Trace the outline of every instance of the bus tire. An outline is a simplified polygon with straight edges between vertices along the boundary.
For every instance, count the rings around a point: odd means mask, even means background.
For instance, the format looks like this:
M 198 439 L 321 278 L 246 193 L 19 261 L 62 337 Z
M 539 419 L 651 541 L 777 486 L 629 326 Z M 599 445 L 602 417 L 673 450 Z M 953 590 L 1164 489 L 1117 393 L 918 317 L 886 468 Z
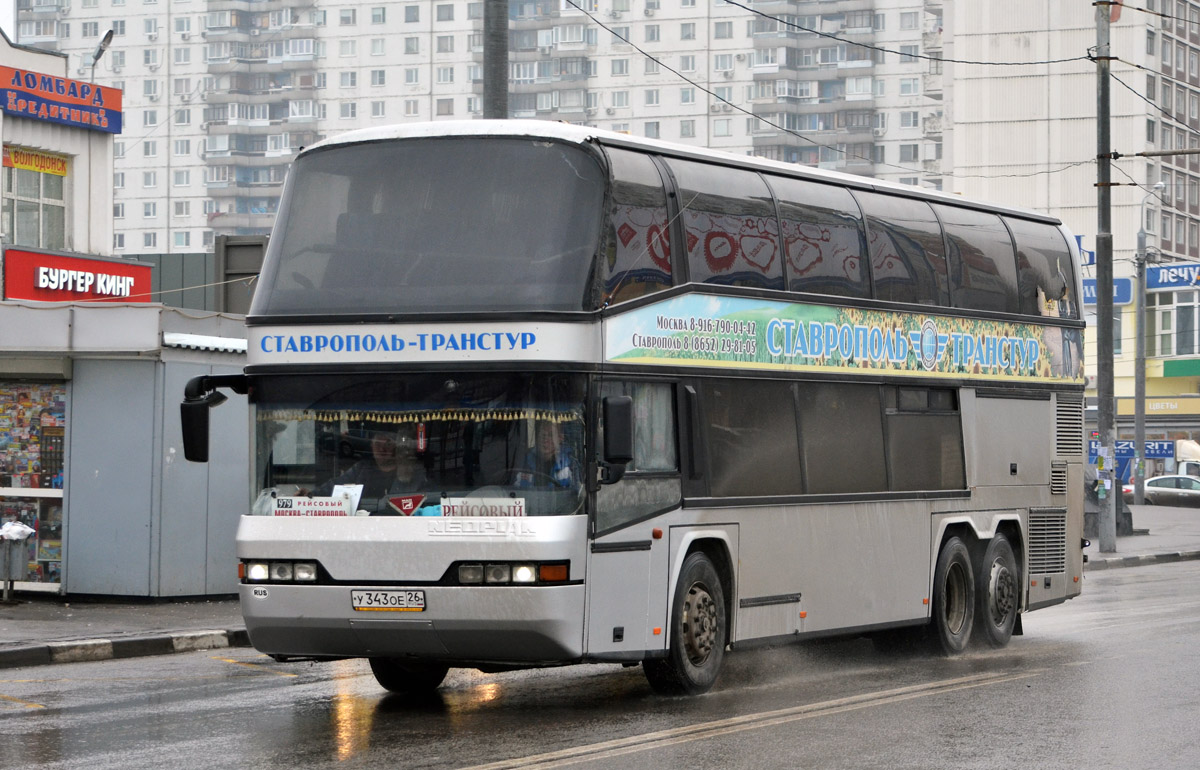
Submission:
M 672 606 L 668 653 L 666 658 L 643 660 L 644 672 L 653 690 L 664 695 L 697 695 L 709 691 L 716 681 L 723 661 L 727 632 L 727 613 L 726 602 L 718 572 L 709 557 L 701 552 L 693 552 L 683 563 Z
M 1004 535 L 996 534 L 988 544 L 976 574 L 976 628 L 982 638 L 989 646 L 997 648 L 1004 647 L 1011 639 L 1018 614 L 1020 582 L 1017 564 L 1013 549 Z
M 968 548 L 959 537 L 951 537 L 943 545 L 939 553 L 934 574 L 932 620 L 932 631 L 936 648 L 948 656 L 962 653 L 968 646 L 973 628 L 975 609 L 975 581 Z
M 448 673 L 448 665 L 433 662 L 404 660 L 395 658 L 370 658 L 369 662 L 374 676 L 380 686 L 393 693 L 410 694 L 428 693 L 438 688 Z

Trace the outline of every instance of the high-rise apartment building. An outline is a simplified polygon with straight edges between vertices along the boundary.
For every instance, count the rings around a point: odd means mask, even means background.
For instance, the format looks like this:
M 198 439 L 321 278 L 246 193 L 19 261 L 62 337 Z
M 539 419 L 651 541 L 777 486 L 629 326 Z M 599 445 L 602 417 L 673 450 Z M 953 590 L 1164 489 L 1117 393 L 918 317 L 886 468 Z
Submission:
M 18 0 L 18 41 L 68 53 L 72 76 L 125 90 L 125 132 L 117 139 L 114 184 L 115 254 L 193 252 L 210 248 L 215 235 L 268 232 L 288 165 L 297 148 L 344 130 L 396 122 L 478 117 L 482 100 L 482 2 L 455 1 L 314 3 L 307 0 Z M 516 0 L 510 3 L 510 115 L 572 122 L 941 188 L 943 160 L 942 0 L 812 0 L 729 3 L 716 0 Z M 113 43 L 93 66 L 95 46 L 111 28 Z

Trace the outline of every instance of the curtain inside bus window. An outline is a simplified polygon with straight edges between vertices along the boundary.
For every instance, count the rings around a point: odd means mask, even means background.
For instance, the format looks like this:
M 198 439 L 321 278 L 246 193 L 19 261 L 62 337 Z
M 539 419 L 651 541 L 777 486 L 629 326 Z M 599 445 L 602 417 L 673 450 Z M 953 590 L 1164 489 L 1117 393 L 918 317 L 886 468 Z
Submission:
M 853 385 L 841 383 L 799 383 L 799 394 L 803 461 L 806 472 L 808 492 L 814 494 L 885 492 L 888 488 L 885 462 L 879 387 L 874 385 Z
M 595 299 L 589 285 L 599 241 L 606 181 L 597 159 L 584 149 L 559 143 L 505 138 L 438 138 L 371 142 L 331 147 L 300 158 L 291 172 L 286 195 L 287 204 L 270 245 L 251 314 L 333 314 L 472 311 L 583 310 Z
M 708 380 L 703 383 L 703 413 L 706 421 L 711 495 L 715 497 L 733 497 L 801 494 L 805 490 L 801 470 L 793 388 L 792 383 L 737 380 Z
M 634 431 L 634 458 L 627 466 L 626 475 L 614 484 L 600 485 L 596 495 L 596 532 L 602 532 L 678 506 L 683 498 L 678 469 L 675 412 L 672 385 L 666 384 L 607 380 L 601 386 L 601 397 L 628 395 L 633 399 Z M 595 444 L 603 447 L 603 423 Z
M 782 239 L 786 256 L 787 288 L 793 291 L 852 297 L 870 297 L 870 289 L 864 264 L 865 235 L 858 205 L 848 191 L 840 187 L 781 177 L 767 177 L 778 201 Z
M 672 269 L 666 196 L 661 177 L 652 160 L 647 155 L 611 148 L 606 148 L 613 174 L 612 205 L 605 248 L 599 273 L 602 277 L 601 305 L 614 304 L 668 288 L 672 285 Z
M 1006 217 L 1005 220 L 1015 237 L 1017 253 L 1020 312 L 1024 314 L 1079 319 L 1079 299 L 1073 296 L 1075 283 L 1074 267 L 1068 245 L 1060 229 L 1051 224 Z
M 855 195 L 861 206 L 866 219 L 871 276 L 874 286 L 876 299 L 891 301 L 949 306 L 947 271 L 941 228 L 928 203 L 898 196 L 856 191 Z
M 784 289 L 782 259 L 779 253 L 778 223 L 771 193 L 757 173 L 718 166 L 671 159 L 668 163 L 677 183 L 689 270 L 689 279 L 695 282 L 774 289 Z
M 948 259 L 952 306 L 960 308 L 1018 313 L 1016 260 L 1012 237 L 997 215 L 972 210 L 935 204 L 934 208 L 948 237 L 949 252 Z
M 965 469 L 963 455 L 962 430 L 955 392 L 950 390 L 900 387 L 886 387 L 885 392 L 887 451 L 892 491 L 955 490 L 965 489 Z

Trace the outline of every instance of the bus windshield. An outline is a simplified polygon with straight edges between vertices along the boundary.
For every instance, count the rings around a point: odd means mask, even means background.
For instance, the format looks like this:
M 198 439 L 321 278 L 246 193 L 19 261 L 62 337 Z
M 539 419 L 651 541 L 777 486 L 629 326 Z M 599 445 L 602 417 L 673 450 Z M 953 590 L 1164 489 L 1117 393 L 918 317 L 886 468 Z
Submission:
M 589 281 L 601 231 L 605 177 L 597 159 L 580 148 L 559 143 L 507 137 L 477 141 L 443 138 L 372 142 L 330 147 L 299 158 L 289 177 L 286 201 L 264 264 L 262 290 L 258 291 L 250 315 L 308 315 L 475 311 L 582 310 L 590 303 Z
M 455 374 L 426 374 L 401 377 L 377 374 L 356 376 L 264 377 L 258 380 L 252 396 L 256 406 L 257 464 L 254 514 L 272 514 L 272 499 L 325 500 L 348 492 L 353 496 L 352 515 L 513 516 L 583 513 L 584 403 L 585 382 L 581 374 Z

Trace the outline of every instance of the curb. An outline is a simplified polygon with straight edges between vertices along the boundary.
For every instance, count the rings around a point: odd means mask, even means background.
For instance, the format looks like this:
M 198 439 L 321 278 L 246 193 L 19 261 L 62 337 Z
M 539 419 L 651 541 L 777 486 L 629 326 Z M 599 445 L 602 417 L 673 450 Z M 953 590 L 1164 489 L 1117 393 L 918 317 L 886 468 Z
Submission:
M 90 639 L 71 641 L 59 641 L 37 644 L 0 648 L 0 669 L 63 663 L 98 661 L 214 649 L 251 646 L 245 629 L 177 632 L 155 635 L 124 637 L 115 639 Z
M 1126 556 L 1104 557 L 1092 557 L 1084 566 L 1084 572 L 1150 565 L 1200 559 L 1200 551 L 1193 550 L 1191 551 L 1169 552 Z

